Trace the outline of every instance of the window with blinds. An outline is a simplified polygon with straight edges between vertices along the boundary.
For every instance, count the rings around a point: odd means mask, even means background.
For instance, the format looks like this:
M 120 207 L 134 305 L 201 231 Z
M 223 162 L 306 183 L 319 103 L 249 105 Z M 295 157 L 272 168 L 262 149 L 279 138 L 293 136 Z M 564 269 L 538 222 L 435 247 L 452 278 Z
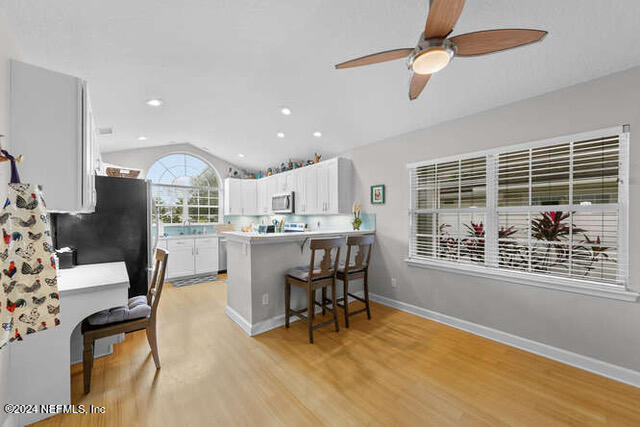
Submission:
M 622 286 L 627 283 L 626 208 L 626 187 L 628 134 L 621 127 L 504 148 L 481 154 L 472 154 L 436 161 L 422 162 L 409 165 L 411 202 L 410 217 L 409 261 L 430 264 L 440 264 L 462 268 L 484 268 L 507 274 L 522 273 Z

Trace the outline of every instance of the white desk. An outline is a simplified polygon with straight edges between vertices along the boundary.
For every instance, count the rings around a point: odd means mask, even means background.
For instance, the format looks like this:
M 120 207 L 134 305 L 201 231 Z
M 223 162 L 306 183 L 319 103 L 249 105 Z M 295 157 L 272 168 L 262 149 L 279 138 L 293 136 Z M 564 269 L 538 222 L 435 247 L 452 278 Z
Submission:
M 60 297 L 60 326 L 25 337 L 23 341 L 9 344 L 11 356 L 9 396 L 11 404 L 70 404 L 70 339 L 72 331 L 84 318 L 98 311 L 127 304 L 128 296 L 129 279 L 124 261 L 111 263 L 83 265 L 58 271 L 58 285 Z M 22 414 L 14 416 L 14 423 L 23 426 L 51 416 L 54 414 Z

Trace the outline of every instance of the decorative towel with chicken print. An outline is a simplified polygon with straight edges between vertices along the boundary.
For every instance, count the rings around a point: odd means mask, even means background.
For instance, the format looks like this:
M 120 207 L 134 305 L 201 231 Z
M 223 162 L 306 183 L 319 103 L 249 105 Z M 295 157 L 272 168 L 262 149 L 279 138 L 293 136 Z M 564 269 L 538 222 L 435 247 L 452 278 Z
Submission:
M 22 340 L 25 336 L 59 325 L 60 304 L 57 283 L 57 273 L 54 260 L 49 219 L 42 194 L 37 186 L 29 184 L 11 183 L 8 187 L 8 196 L 0 213 L 0 227 L 3 239 L 0 245 L 0 281 L 2 288 L 0 292 L 0 320 L 2 324 L 0 331 L 0 347 L 11 341 Z

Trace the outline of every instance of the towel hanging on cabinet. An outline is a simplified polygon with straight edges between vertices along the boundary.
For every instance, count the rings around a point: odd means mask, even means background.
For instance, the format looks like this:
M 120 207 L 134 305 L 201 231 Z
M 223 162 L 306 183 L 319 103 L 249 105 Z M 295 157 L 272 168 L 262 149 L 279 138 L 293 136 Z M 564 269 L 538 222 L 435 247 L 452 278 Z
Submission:
M 21 160 L 21 156 L 15 158 L 5 150 L 1 150 L 0 161 L 11 161 L 11 181 L 8 186 L 8 193 L 0 214 L 0 227 L 2 234 L 0 245 L 0 303 L 0 320 L 2 328 L 0 330 L 0 348 L 10 341 L 21 340 L 26 335 L 57 326 L 59 322 L 60 304 L 57 283 L 57 275 L 53 251 L 49 219 L 42 193 L 37 185 L 21 183 L 15 162 Z

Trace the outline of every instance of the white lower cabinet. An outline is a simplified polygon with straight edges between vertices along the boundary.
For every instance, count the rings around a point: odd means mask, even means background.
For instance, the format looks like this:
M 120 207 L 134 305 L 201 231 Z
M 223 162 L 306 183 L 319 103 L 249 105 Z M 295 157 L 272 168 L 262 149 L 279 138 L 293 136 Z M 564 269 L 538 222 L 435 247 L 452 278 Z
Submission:
M 167 278 L 173 278 L 189 276 L 208 273 L 217 273 L 218 269 L 218 237 L 212 237 L 192 238 L 187 237 L 163 240 L 159 242 L 158 247 L 165 248 L 169 251 L 169 256 L 167 266 Z
M 200 238 L 195 240 L 195 274 L 201 274 L 211 272 L 218 272 L 218 238 Z
M 171 278 L 175 277 L 186 276 L 194 274 L 194 239 L 173 239 L 168 241 L 168 245 L 169 257 L 167 265 L 167 277 Z

